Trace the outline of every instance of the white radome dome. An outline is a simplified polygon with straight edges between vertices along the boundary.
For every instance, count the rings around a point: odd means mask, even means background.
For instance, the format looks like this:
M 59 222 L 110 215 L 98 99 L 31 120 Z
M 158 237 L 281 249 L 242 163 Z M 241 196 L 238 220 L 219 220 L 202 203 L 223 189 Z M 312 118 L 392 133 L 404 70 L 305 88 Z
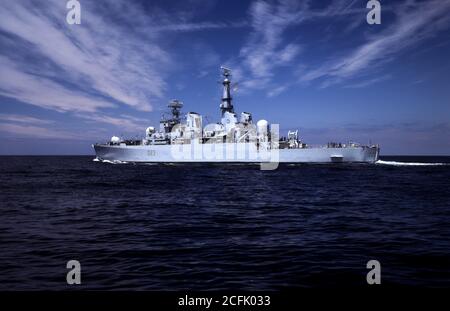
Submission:
M 120 143 L 120 138 L 116 136 L 112 136 L 114 137 L 111 137 L 111 143 L 117 144 Z
M 268 121 L 264 120 L 260 120 L 257 122 L 257 126 L 258 132 L 266 132 L 268 131 L 268 127 L 269 125 Z

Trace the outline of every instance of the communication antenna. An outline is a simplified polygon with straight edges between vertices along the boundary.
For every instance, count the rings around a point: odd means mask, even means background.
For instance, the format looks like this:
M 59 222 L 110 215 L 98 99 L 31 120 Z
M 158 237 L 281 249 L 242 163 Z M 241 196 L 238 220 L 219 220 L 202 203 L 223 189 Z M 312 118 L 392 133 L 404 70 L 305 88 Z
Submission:
M 168 105 L 169 108 L 171 108 L 172 115 L 174 119 L 178 120 L 180 115 L 180 110 L 183 106 L 183 103 L 180 101 L 176 99 L 173 99 Z
M 224 66 L 222 66 L 220 67 L 223 72 L 223 74 L 226 78 L 227 77 L 231 76 L 231 69 L 228 68 Z

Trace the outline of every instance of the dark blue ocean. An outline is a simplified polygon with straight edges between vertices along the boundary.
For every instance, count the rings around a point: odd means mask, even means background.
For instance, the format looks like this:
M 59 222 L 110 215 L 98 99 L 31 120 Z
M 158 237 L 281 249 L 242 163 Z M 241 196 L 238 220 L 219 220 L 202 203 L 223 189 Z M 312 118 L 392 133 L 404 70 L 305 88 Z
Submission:
M 81 263 L 81 284 L 77 289 L 166 290 L 275 290 L 305 287 L 366 287 L 367 261 L 374 259 L 380 261 L 382 286 L 409 286 L 450 287 L 450 157 L 384 157 L 382 164 L 284 165 L 273 171 L 262 171 L 255 165 L 214 166 L 188 165 L 155 165 L 111 164 L 94 162 L 92 157 L 0 157 L 0 290 L 57 290 L 74 288 L 66 284 L 67 261 L 74 259 Z M 397 162 L 446 163 L 448 165 L 401 165 Z

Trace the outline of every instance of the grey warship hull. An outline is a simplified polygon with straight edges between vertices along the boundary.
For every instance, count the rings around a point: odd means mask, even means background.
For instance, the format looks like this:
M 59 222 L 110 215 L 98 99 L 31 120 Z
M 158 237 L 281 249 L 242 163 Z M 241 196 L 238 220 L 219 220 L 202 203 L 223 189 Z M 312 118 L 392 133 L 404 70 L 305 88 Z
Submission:
M 374 163 L 378 160 L 379 152 L 379 147 L 360 146 L 340 148 L 320 147 L 314 147 L 295 149 L 284 149 L 258 150 L 249 144 L 242 144 L 238 147 L 234 144 L 216 144 L 211 148 L 215 149 L 206 151 L 205 145 L 199 144 L 199 149 L 184 148 L 184 150 L 177 149 L 170 145 L 126 146 L 118 146 L 102 144 L 93 145 L 98 160 L 116 162 L 132 162 L 136 163 L 140 162 L 155 163 L 258 163 L 265 162 L 288 163 L 328 163 L 343 162 Z M 239 152 L 238 148 L 242 148 L 243 152 Z

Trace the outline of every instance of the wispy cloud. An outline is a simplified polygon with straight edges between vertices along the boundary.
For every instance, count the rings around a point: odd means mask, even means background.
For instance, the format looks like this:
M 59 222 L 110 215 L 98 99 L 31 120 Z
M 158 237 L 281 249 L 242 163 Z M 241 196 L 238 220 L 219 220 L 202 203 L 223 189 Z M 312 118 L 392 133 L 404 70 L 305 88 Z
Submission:
M 37 118 L 29 115 L 12 114 L 2 113 L 0 116 L 0 134 L 5 137 L 5 133 L 14 134 L 15 137 L 28 137 L 48 139 L 52 138 L 57 139 L 69 139 L 82 140 L 97 139 L 105 134 L 98 125 L 105 124 L 113 126 L 116 130 L 116 135 L 143 133 L 148 120 L 124 114 L 119 115 L 114 117 L 103 114 L 90 114 L 76 113 L 74 116 L 80 119 L 75 128 L 69 129 L 65 125 L 53 120 Z M 91 125 L 87 127 L 96 129 L 94 130 L 85 130 L 86 125 Z
M 299 81 L 303 82 L 322 79 L 322 87 L 326 87 L 343 81 L 374 69 L 381 64 L 385 64 L 396 57 L 400 53 L 426 39 L 434 35 L 438 31 L 443 29 L 450 21 L 450 1 L 447 0 L 443 1 L 437 1 L 414 2 L 414 6 L 405 5 L 397 10 L 397 21 L 380 34 L 368 38 L 366 42 L 358 47 L 352 52 L 342 57 L 327 62 L 318 68 L 302 73 Z
M 51 120 L 40 119 L 35 117 L 23 115 L 13 114 L 0 114 L 0 121 L 3 122 L 14 122 L 18 123 L 35 124 L 51 124 L 55 122 Z
M 345 85 L 344 88 L 362 88 L 378 83 L 385 81 L 392 78 L 392 76 L 388 74 L 384 75 L 382 75 L 382 76 L 364 80 L 357 82 Z
M 256 0 L 249 8 L 250 23 L 252 30 L 246 42 L 240 50 L 238 60 L 231 61 L 231 66 L 238 68 L 237 72 L 239 77 L 245 75 L 246 79 L 240 84 L 247 89 L 269 89 L 266 93 L 268 97 L 273 97 L 287 90 L 294 83 L 274 83 L 278 69 L 295 64 L 305 48 L 305 44 L 298 38 L 286 40 L 287 32 L 302 24 L 319 19 L 341 18 L 358 13 L 362 13 L 365 8 L 361 7 L 354 8 L 355 1 L 337 0 L 331 1 L 328 6 L 320 10 L 312 8 L 312 1 L 296 1 L 282 0 L 270 2 L 263 0 Z M 293 73 L 292 69 L 286 72 Z
M 305 5 L 290 1 L 282 1 L 274 3 L 270 3 L 265 1 L 256 1 L 250 6 L 249 13 L 252 30 L 246 42 L 240 51 L 239 58 L 240 65 L 237 66 L 246 73 L 247 80 L 241 84 L 248 89 L 266 88 L 271 82 L 275 69 L 290 63 L 301 53 L 301 45 L 295 42 L 285 42 L 283 38 L 284 32 L 291 26 L 300 23 L 304 17 L 301 13 Z
M 14 114 L 0 114 L 0 134 L 4 137 L 8 137 L 8 135 L 17 138 L 27 138 L 50 139 L 59 139 L 82 140 L 90 136 L 85 133 L 87 135 L 82 135 L 59 128 L 55 127 L 55 123 L 53 120 L 41 119 L 31 116 Z
M 17 114 L 1 113 L 0 116 L 0 135 L 2 138 L 51 139 L 74 141 L 93 141 L 98 140 L 101 136 L 105 136 L 102 130 L 97 128 L 94 130 L 85 128 L 85 122 L 80 122 L 75 128 L 71 129 L 67 127 L 67 124 L 44 118 L 38 118 L 33 116 Z M 83 119 L 87 115 L 82 115 Z
M 38 106 L 44 108 L 54 110 L 61 112 L 73 111 L 84 112 L 93 112 L 100 108 L 115 107 L 113 104 L 97 96 L 90 95 L 80 90 L 73 90 L 58 83 L 50 79 L 44 78 L 36 74 L 28 73 L 19 68 L 8 58 L 0 56 L 0 65 L 2 69 L 0 76 L 0 95 L 11 97 L 23 102 Z
M 282 85 L 284 86 L 279 86 L 272 89 L 267 92 L 267 96 L 270 97 L 274 97 L 280 94 L 286 90 L 288 86 L 286 85 Z
M 164 12 L 148 13 L 139 3 L 119 0 L 110 2 L 96 1 L 82 3 L 82 25 L 68 25 L 65 21 L 66 12 L 65 1 L 51 0 L 39 3 L 26 0 L 22 1 L 1 1 L 0 6 L 0 29 L 3 33 L 0 39 L 10 45 L 1 50 L 0 64 L 3 68 L 0 83 L 0 94 L 34 105 L 59 111 L 96 111 L 102 108 L 110 108 L 120 105 L 125 105 L 137 110 L 151 111 L 154 103 L 163 97 L 167 88 L 166 78 L 168 73 L 174 66 L 174 61 L 170 52 L 163 48 L 164 35 L 160 32 L 195 31 L 231 27 L 240 27 L 243 23 L 207 22 L 192 23 L 183 18 L 169 24 L 168 14 Z
M 73 133 L 67 131 L 61 130 L 56 131 L 45 127 L 34 125 L 14 124 L 6 123 L 4 124 L 0 124 L 0 132 L 6 132 L 14 135 L 14 137 L 36 138 L 49 139 L 59 139 L 80 140 L 84 140 L 89 136 L 83 135 L 77 135 Z
M 240 22 L 209 22 L 189 23 L 183 22 L 177 23 L 173 23 L 152 27 L 151 31 L 158 32 L 172 31 L 185 32 L 199 31 L 208 30 L 221 29 L 240 28 L 248 26 L 248 23 L 244 21 Z
M 122 114 L 115 117 L 102 114 L 103 115 L 99 115 L 92 114 L 88 115 L 78 115 L 78 117 L 96 124 L 101 123 L 112 125 L 119 129 L 123 133 L 127 132 L 130 133 L 137 133 L 141 132 L 144 133 L 145 126 L 148 124 L 148 120 L 127 115 Z
M 32 104 L 64 111 L 73 110 L 80 110 L 79 102 L 86 102 L 82 110 L 95 110 L 100 107 L 112 106 L 97 98 L 102 95 L 111 102 L 116 102 L 127 105 L 139 110 L 150 111 L 152 98 L 162 96 L 165 86 L 162 76 L 161 67 L 170 65 L 170 57 L 152 40 L 146 40 L 141 36 L 132 32 L 127 33 L 125 28 L 113 23 L 107 23 L 99 11 L 93 12 L 89 3 L 83 3 L 83 15 L 82 26 L 65 24 L 66 7 L 64 1 L 53 0 L 38 4 L 28 1 L 5 1 L 1 3 L 0 18 L 0 30 L 29 46 L 27 50 L 14 50 L 24 55 L 6 55 L 2 59 L 2 65 L 7 65 L 13 78 L 2 79 L 0 86 L 3 94 Z M 53 90 L 53 96 L 36 101 L 36 91 L 44 95 L 49 88 Z M 19 56 L 26 58 L 32 56 L 41 62 L 33 63 L 28 62 L 22 63 L 17 62 Z M 52 71 L 41 72 L 43 62 L 48 62 L 54 67 Z M 77 88 L 80 92 L 72 92 L 68 82 Z M 24 87 L 24 80 L 33 84 L 33 87 Z M 70 103 L 65 98 L 67 94 L 71 95 Z M 65 83 L 58 83 L 62 79 Z M 2 51 L 6 53 L 12 50 Z M 38 87 L 43 85 L 44 89 Z
M 221 55 L 216 51 L 208 44 L 201 41 L 191 43 L 192 58 L 192 62 L 195 66 L 194 71 L 197 77 L 201 78 L 209 74 L 213 70 L 216 74 L 221 63 Z

